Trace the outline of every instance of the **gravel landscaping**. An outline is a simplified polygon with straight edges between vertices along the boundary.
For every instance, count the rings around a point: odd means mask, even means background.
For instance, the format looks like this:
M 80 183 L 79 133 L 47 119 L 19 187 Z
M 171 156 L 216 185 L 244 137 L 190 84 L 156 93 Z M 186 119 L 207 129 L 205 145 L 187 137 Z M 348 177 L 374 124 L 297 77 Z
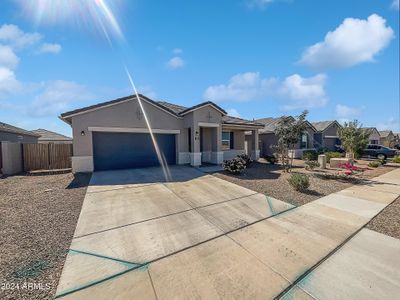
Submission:
M 354 184 L 360 183 L 364 180 L 381 175 L 396 168 L 392 166 L 382 166 L 378 168 L 365 171 L 360 179 L 356 178 L 338 178 L 333 175 L 338 171 L 329 169 L 318 172 L 312 172 L 304 169 L 304 161 L 300 160 L 294 160 L 292 172 L 298 172 L 305 173 L 310 175 L 310 189 L 306 192 L 299 192 L 294 190 L 287 180 L 290 176 L 290 173 L 283 172 L 279 165 L 272 165 L 261 158 L 259 162 L 254 163 L 240 175 L 233 175 L 224 171 L 212 174 L 226 180 L 250 189 L 267 195 L 280 200 L 299 206 L 322 197 L 349 187 Z M 369 163 L 361 160 L 356 162 L 360 166 L 364 167 Z
M 89 180 L 91 175 L 81 175 L 74 178 L 72 173 L 64 174 L 40 176 L 14 176 L 0 179 L 0 213 L 1 217 L 0 238 L 0 280 L 1 284 L 0 299 L 50 299 L 54 296 L 67 252 L 71 241 Z
M 395 238 L 400 239 L 400 198 L 397 198 L 393 203 L 388 206 L 378 215 L 368 223 L 366 227 L 372 230 L 391 236 Z

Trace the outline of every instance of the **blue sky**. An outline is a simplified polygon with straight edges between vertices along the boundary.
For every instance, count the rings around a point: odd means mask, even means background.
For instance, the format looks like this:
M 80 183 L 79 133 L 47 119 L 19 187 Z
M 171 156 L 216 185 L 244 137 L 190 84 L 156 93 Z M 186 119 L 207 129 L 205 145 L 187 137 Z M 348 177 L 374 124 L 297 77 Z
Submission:
M 83 0 L 54 0 L 51 8 L 48 0 L 6 0 L 1 2 L 0 17 L 0 121 L 28 129 L 45 128 L 70 135 L 70 127 L 57 118 L 61 112 L 132 94 L 123 64 L 127 65 L 140 91 L 150 97 L 188 106 L 207 100 L 213 100 L 232 114 L 250 119 L 287 114 L 297 114 L 306 108 L 310 111 L 309 120 L 313 121 L 333 119 L 344 120 L 359 119 L 363 125 L 399 131 L 399 9 L 397 0 L 239 0 L 195 1 L 103 0 L 114 13 L 123 35 L 123 40 L 106 24 L 113 46 L 107 40 L 84 6 L 79 5 Z M 39 4 L 43 7 L 41 20 L 37 18 Z

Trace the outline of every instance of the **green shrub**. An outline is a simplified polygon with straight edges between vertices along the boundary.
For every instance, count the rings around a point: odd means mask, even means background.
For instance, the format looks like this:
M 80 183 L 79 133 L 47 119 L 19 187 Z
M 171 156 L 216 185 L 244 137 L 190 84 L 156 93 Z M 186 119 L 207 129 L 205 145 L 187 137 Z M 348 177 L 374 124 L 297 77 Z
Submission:
M 246 167 L 250 167 L 249 166 L 252 162 L 251 157 L 244 153 L 236 156 L 241 159 L 245 162 Z
M 373 168 L 377 168 L 382 164 L 378 161 L 371 161 L 368 165 L 368 166 Z
M 264 157 L 271 165 L 272 163 L 272 165 L 276 163 L 277 159 L 275 156 L 266 156 Z
M 309 187 L 310 186 L 309 177 L 308 175 L 299 173 L 292 173 L 289 179 L 288 180 L 289 184 L 297 191 L 298 191 L 302 192 L 307 190 Z
M 381 165 L 386 165 L 387 164 L 387 160 L 385 159 L 380 159 L 379 161 Z
M 318 156 L 317 152 L 314 150 L 307 150 L 303 152 L 303 154 L 302 159 L 307 161 L 316 160 L 317 160 Z
M 330 159 L 333 158 L 339 158 L 343 156 L 342 153 L 338 152 L 327 152 L 323 154 L 327 156 L 326 157 L 327 163 L 330 163 Z
M 308 170 L 313 170 L 321 165 L 316 161 L 314 160 L 310 160 L 305 162 L 306 166 L 305 168 Z
M 230 160 L 226 160 L 223 162 L 223 166 L 224 170 L 230 173 L 234 174 L 238 174 L 242 173 L 246 168 L 246 165 L 244 160 L 239 157 L 237 157 Z
M 393 160 L 394 163 L 399 163 L 400 165 L 400 155 L 398 155 L 394 157 Z

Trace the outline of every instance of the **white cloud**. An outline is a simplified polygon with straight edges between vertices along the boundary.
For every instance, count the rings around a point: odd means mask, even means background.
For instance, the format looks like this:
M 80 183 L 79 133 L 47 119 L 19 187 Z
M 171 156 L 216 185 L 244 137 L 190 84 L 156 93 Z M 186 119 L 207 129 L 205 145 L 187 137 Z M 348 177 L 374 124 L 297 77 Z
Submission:
M 400 2 L 399 0 L 393 0 L 391 4 L 391 8 L 397 10 L 399 10 L 399 6 L 400 6 L 399 2 Z
M 40 54 L 50 53 L 51 54 L 58 54 L 62 49 L 61 45 L 60 44 L 52 43 L 43 43 L 39 49 L 38 49 L 37 53 Z
M 354 118 L 360 116 L 364 109 L 366 109 L 362 106 L 363 107 L 351 107 L 346 105 L 338 104 L 337 104 L 335 109 L 336 115 L 338 118 L 349 119 Z
M 247 0 L 246 3 L 246 5 L 250 8 L 257 8 L 262 9 L 266 8 L 269 4 L 273 3 L 276 0 Z
M 319 74 L 313 77 L 305 78 L 297 74 L 295 74 L 286 78 L 283 82 L 279 90 L 279 93 L 284 100 L 285 98 L 287 103 L 283 105 L 283 110 L 309 109 L 313 108 L 322 107 L 326 105 L 328 101 L 325 91 L 326 76 L 323 74 Z
M 20 90 L 21 86 L 21 85 L 17 79 L 16 80 L 15 74 L 13 71 L 7 68 L 3 67 L 0 66 L 0 96 L 3 94 L 8 94 L 13 93 Z
M 167 68 L 171 69 L 175 69 L 183 67 L 185 65 L 185 61 L 180 57 L 177 56 L 172 58 L 166 63 Z
M 400 131 L 400 123 L 399 119 L 396 119 L 392 117 L 389 117 L 387 121 L 383 122 L 377 124 L 376 127 L 379 130 L 391 130 L 395 132 L 396 132 Z
M 241 118 L 241 116 L 237 110 L 233 108 L 229 109 L 226 110 L 226 111 L 228 115 L 234 117 Z
M 48 82 L 43 84 L 43 91 L 35 97 L 33 102 L 28 112 L 29 115 L 40 117 L 52 115 L 57 115 L 62 112 L 71 108 L 72 103 L 80 101 L 86 101 L 94 98 L 95 96 L 84 86 L 74 82 L 61 80 Z
M 174 48 L 172 51 L 173 54 L 178 55 L 183 53 L 183 50 L 180 48 Z
M 273 78 L 267 78 L 263 79 L 258 72 L 247 72 L 245 73 L 240 73 L 235 75 L 230 79 L 228 84 L 224 84 L 211 86 L 207 88 L 204 94 L 204 97 L 213 101 L 249 101 L 261 98 L 270 95 L 275 88 L 274 86 L 277 80 Z
M 10 45 L 13 47 L 20 48 L 30 46 L 38 42 L 42 39 L 42 35 L 38 33 L 26 33 L 21 30 L 18 26 L 11 24 L 5 24 L 0 27 L 0 41 L 1 41 Z
M 262 78 L 258 72 L 247 72 L 238 74 L 232 77 L 227 84 L 216 85 L 208 87 L 204 93 L 204 98 L 214 101 L 249 101 L 264 98 L 279 98 L 282 104 L 281 108 L 284 110 L 307 109 L 325 106 L 328 101 L 325 91 L 326 76 L 322 74 L 317 75 L 313 77 L 306 78 L 296 74 L 286 77 L 283 81 L 273 77 L 269 78 Z
M 1 66 L 6 67 L 12 69 L 14 69 L 17 65 L 19 63 L 19 59 L 17 55 L 14 53 L 13 49 L 9 46 L 5 46 L 0 44 L 0 68 Z
M 394 37 L 394 31 L 388 26 L 386 26 L 386 20 L 375 14 L 373 14 L 366 20 L 351 18 L 346 18 L 341 25 L 332 32 L 328 32 L 325 37 L 324 41 L 315 44 L 307 48 L 302 57 L 300 63 L 316 69 L 344 68 L 349 67 L 366 62 L 373 62 L 375 56 L 388 46 L 390 42 Z

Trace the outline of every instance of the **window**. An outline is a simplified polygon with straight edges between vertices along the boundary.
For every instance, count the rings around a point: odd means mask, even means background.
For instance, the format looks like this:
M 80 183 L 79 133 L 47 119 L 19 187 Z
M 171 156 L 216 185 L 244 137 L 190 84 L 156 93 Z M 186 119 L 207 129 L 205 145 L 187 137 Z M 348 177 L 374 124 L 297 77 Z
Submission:
M 308 147 L 308 137 L 307 133 L 303 133 L 301 137 L 301 149 L 307 149 Z
M 223 132 L 222 133 L 222 150 L 227 150 L 231 149 L 231 132 L 227 132 L 225 131 Z

